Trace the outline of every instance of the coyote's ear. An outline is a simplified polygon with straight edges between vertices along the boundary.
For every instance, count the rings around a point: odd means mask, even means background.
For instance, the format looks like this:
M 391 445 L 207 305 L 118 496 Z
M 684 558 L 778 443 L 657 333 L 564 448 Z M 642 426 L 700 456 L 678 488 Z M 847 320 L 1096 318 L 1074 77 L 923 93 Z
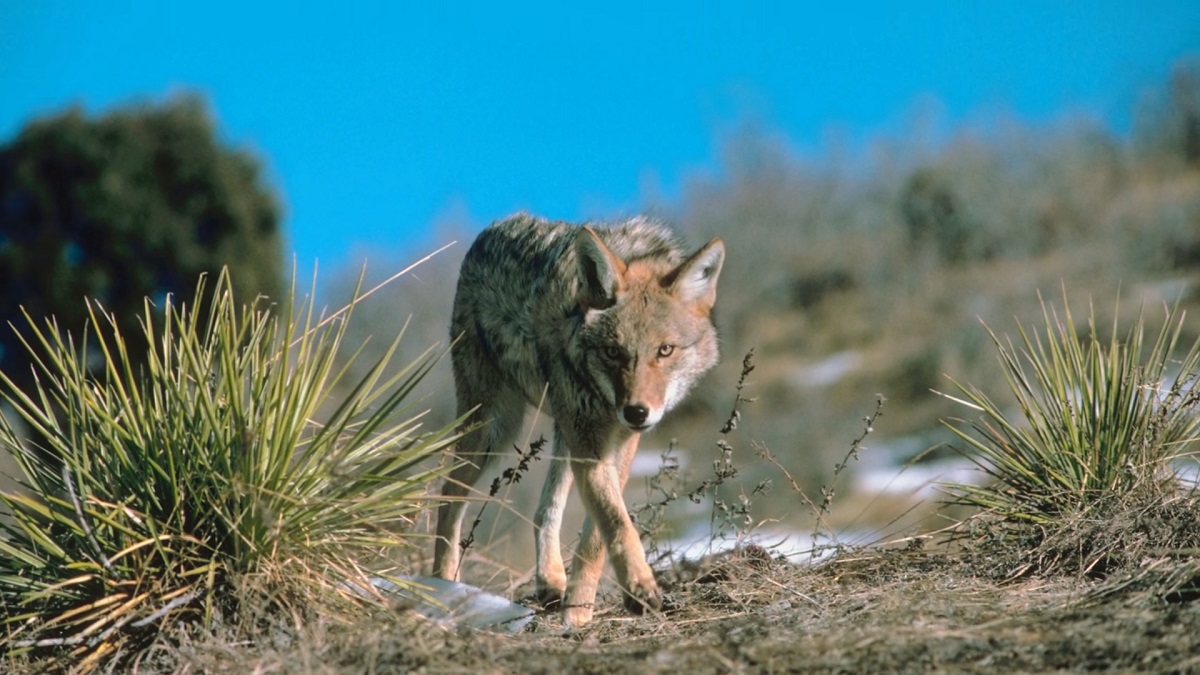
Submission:
M 716 300 L 717 280 L 723 264 L 725 252 L 723 242 L 719 239 L 714 238 L 677 267 L 668 277 L 670 291 L 683 301 L 697 304 L 710 311 Z
M 603 242 L 593 229 L 585 226 L 578 233 L 575 240 L 575 248 L 579 278 L 579 303 L 587 309 L 604 309 L 616 303 L 618 293 L 623 289 L 626 266 Z

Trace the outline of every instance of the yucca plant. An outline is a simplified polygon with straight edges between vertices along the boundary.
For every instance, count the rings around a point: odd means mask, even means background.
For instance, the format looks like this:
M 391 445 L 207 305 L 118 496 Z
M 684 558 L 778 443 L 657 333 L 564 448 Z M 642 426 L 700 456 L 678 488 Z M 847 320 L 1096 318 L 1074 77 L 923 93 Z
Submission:
M 140 329 L 150 347 L 144 358 L 132 359 L 116 322 L 93 301 L 84 335 L 67 335 L 49 319 L 27 337 L 39 383 L 34 392 L 21 392 L 1 373 L 7 400 L 43 447 L 27 448 L 9 421 L 0 420 L 0 444 L 19 460 L 21 490 L 0 493 L 0 594 L 5 610 L 0 648 L 12 652 L 48 650 L 85 670 L 119 652 L 131 653 L 166 626 L 208 626 L 236 606 L 235 580 L 251 575 L 279 582 L 272 592 L 295 593 L 293 606 L 318 598 L 362 599 L 370 566 L 386 564 L 388 551 L 413 544 L 412 517 L 425 506 L 426 487 L 441 471 L 422 463 L 455 439 L 453 426 L 425 433 L 410 394 L 438 357 L 434 349 L 392 375 L 384 375 L 400 337 L 360 382 L 343 382 L 347 365 L 334 359 L 357 299 L 333 317 L 318 317 L 312 298 L 298 302 L 293 282 L 291 307 L 237 306 L 227 274 L 222 273 L 208 295 L 202 279 L 191 306 L 167 298 L 163 307 L 146 306 Z M 331 398 L 337 390 L 347 391 L 342 401 Z M 209 296 L 207 312 L 195 310 Z
M 988 509 L 1012 521 L 1043 523 L 1067 513 L 1081 512 L 1092 503 L 1117 496 L 1165 494 L 1176 487 L 1172 462 L 1193 451 L 1200 429 L 1200 392 L 1195 387 L 1200 368 L 1200 340 L 1185 349 L 1181 342 L 1185 314 L 1176 308 L 1167 310 L 1161 327 L 1149 342 L 1143 313 L 1123 336 L 1114 317 L 1110 338 L 1106 342 L 1098 334 L 1094 309 L 1089 312 L 1086 335 L 1079 335 L 1064 297 L 1062 315 L 1041 302 L 1044 324 L 1040 332 L 1029 331 L 1018 322 L 1019 346 L 988 329 L 1021 417 L 1015 419 L 978 388 L 955 383 L 963 398 L 948 397 L 980 413 L 976 421 L 951 420 L 946 423 L 967 445 L 970 457 L 990 479 L 981 485 L 949 484 L 957 501 Z

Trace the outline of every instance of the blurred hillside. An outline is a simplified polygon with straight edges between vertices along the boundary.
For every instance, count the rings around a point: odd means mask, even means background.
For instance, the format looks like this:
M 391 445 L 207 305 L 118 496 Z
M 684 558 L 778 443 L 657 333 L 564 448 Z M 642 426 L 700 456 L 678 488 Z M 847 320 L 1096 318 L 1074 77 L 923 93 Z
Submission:
M 879 142 L 864 168 L 809 167 L 760 135 L 738 137 L 730 144 L 723 177 L 696 180 L 674 218 L 700 239 L 719 232 L 730 241 L 728 267 L 722 279 L 721 304 L 727 354 L 736 356 L 757 345 L 759 402 L 748 415 L 747 432 L 793 462 L 796 471 L 819 483 L 857 430 L 877 391 L 889 399 L 881 432 L 894 437 L 936 431 L 939 417 L 964 414 L 929 390 L 948 390 L 946 375 L 999 394 L 1003 388 L 983 322 L 1002 333 L 1039 315 L 1039 292 L 1051 301 L 1060 301 L 1063 289 L 1077 308 L 1093 301 L 1100 316 L 1108 316 L 1117 300 L 1132 315 L 1144 302 L 1151 317 L 1164 302 L 1195 303 L 1194 282 L 1200 267 L 1200 67 L 1181 64 L 1168 88 L 1142 106 L 1132 140 L 1124 141 L 1082 119 L 1044 130 L 1011 122 L 960 131 L 938 148 L 907 147 L 902 139 Z M 736 376 L 736 364 L 728 360 L 721 380 Z M 718 384 L 714 404 L 729 387 Z
M 723 341 L 724 361 L 689 401 L 643 442 L 644 449 L 661 448 L 676 437 L 683 471 L 702 476 L 717 456 L 714 440 L 729 411 L 743 354 L 753 347 L 757 354 L 741 428 L 732 437 L 746 492 L 762 478 L 774 478 L 776 492 L 785 490 L 779 475 L 754 457 L 751 440 L 767 445 L 811 496 L 826 482 L 882 393 L 888 405 L 857 467 L 895 465 L 945 439 L 938 420 L 967 413 L 930 390 L 953 391 L 948 376 L 1002 397 L 1004 390 L 993 347 L 980 321 L 1003 334 L 1040 316 L 1039 294 L 1058 304 L 1064 291 L 1081 319 L 1092 302 L 1099 317 L 1110 316 L 1119 299 L 1124 316 L 1160 314 L 1164 303 L 1200 304 L 1200 61 L 1180 63 L 1171 81 L 1141 102 L 1129 139 L 1080 118 L 1042 129 L 1006 120 L 959 130 L 939 141 L 881 138 L 862 158 L 805 160 L 769 130 L 750 129 L 729 138 L 718 173 L 694 178 L 678 204 L 651 204 L 647 209 L 678 226 L 693 244 L 720 235 L 729 248 L 716 308 Z M 473 235 L 452 224 L 442 227 L 442 240 L 458 239 L 458 246 L 381 292 L 357 330 L 364 335 L 391 336 L 411 318 L 407 348 L 412 355 L 445 338 L 458 264 Z M 453 388 L 446 363 L 427 384 L 434 426 L 453 415 Z M 793 499 L 757 517 L 804 521 L 803 505 Z M 401 265 L 372 256 L 368 277 L 379 280 Z M 347 295 L 354 274 L 344 270 L 331 286 L 334 303 Z

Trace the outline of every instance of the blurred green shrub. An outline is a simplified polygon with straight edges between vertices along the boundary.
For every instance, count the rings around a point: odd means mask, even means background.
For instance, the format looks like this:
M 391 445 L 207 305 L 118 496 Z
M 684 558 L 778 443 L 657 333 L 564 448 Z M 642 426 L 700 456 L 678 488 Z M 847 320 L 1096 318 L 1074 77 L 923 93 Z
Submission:
M 29 328 L 20 307 L 36 321 L 54 315 L 61 330 L 79 335 L 87 320 L 85 297 L 95 300 L 121 322 L 133 325 L 147 297 L 159 305 L 168 293 L 190 294 L 202 272 L 215 273 L 227 266 L 236 289 L 250 301 L 260 294 L 277 297 L 282 285 L 282 239 L 279 201 L 263 179 L 260 161 L 250 153 L 221 145 L 205 105 L 195 97 L 180 97 L 159 105 L 137 105 L 115 110 L 98 118 L 89 118 L 78 108 L 30 122 L 14 139 L 0 147 L 0 316 L 28 337 Z M 31 387 L 29 356 L 12 329 L 0 327 L 0 369 L 26 391 Z

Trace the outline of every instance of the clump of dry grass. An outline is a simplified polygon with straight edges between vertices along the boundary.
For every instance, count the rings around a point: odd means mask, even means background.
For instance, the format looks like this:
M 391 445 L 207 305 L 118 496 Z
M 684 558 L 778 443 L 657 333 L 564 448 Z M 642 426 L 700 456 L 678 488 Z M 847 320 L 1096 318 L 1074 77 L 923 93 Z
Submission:
M 1175 461 L 1192 454 L 1200 437 L 1200 392 L 1195 387 L 1200 376 L 1200 339 L 1187 348 L 1180 343 L 1184 314 L 1167 310 L 1161 329 L 1146 342 L 1146 321 L 1141 317 L 1123 334 L 1114 323 L 1109 341 L 1100 340 L 1094 315 L 1089 317 L 1087 334 L 1079 335 L 1066 304 L 1060 314 L 1043 304 L 1044 330 L 1038 334 L 1019 326 L 1020 348 L 991 332 L 1022 418 L 1014 419 L 979 388 L 957 385 L 965 398 L 952 398 L 981 414 L 966 430 L 961 420 L 949 422 L 989 480 L 981 485 L 947 484 L 955 502 L 984 509 L 982 515 L 969 519 L 957 533 L 980 543 L 974 553 L 1007 578 L 1037 572 L 1062 573 L 1100 578 L 1137 568 L 1156 558 L 1196 556 L 1200 551 L 1200 532 L 1194 525 L 1200 515 L 1200 497 L 1175 477 Z
M 1011 579 L 1037 574 L 1064 574 L 1102 580 L 1122 578 L 1155 561 L 1194 562 L 1200 554 L 1200 532 L 1193 526 L 1200 518 L 1200 496 L 1189 491 L 1166 496 L 1147 493 L 1116 495 L 1094 500 L 1071 512 L 1061 513 L 1053 523 L 1030 524 L 999 520 L 993 514 L 983 513 L 964 521 L 951 537 L 965 543 L 964 554 L 980 572 L 993 577 Z
M 0 650 L 37 656 L 43 669 L 121 668 L 141 661 L 152 644 L 241 619 L 240 607 L 254 595 L 243 588 L 247 579 L 269 580 L 269 606 L 286 617 L 317 613 L 349 617 L 376 603 L 370 574 L 385 574 L 393 564 L 384 554 L 413 546 L 412 519 L 425 508 L 426 485 L 442 472 L 422 467 L 457 437 L 453 426 L 426 432 L 408 396 L 437 357 L 434 350 L 390 376 L 384 374 L 391 351 L 358 380 L 347 382 L 335 356 L 359 293 L 346 309 L 326 318 L 292 291 L 290 307 L 238 306 L 227 274 L 219 276 L 208 312 L 169 298 L 160 311 L 148 302 L 142 320 L 146 357 L 132 360 L 117 321 L 92 302 L 88 330 L 82 338 L 63 333 L 52 320 L 30 331 L 39 379 L 37 391 L 26 394 L 0 373 L 5 399 L 42 440 L 40 452 L 28 447 L 8 420 L 0 416 L 0 449 L 12 453 L 20 465 L 22 490 L 0 492 L 0 629 Z M 346 383 L 351 393 L 334 403 L 331 389 Z M 320 424 L 314 420 L 327 403 L 335 408 Z

